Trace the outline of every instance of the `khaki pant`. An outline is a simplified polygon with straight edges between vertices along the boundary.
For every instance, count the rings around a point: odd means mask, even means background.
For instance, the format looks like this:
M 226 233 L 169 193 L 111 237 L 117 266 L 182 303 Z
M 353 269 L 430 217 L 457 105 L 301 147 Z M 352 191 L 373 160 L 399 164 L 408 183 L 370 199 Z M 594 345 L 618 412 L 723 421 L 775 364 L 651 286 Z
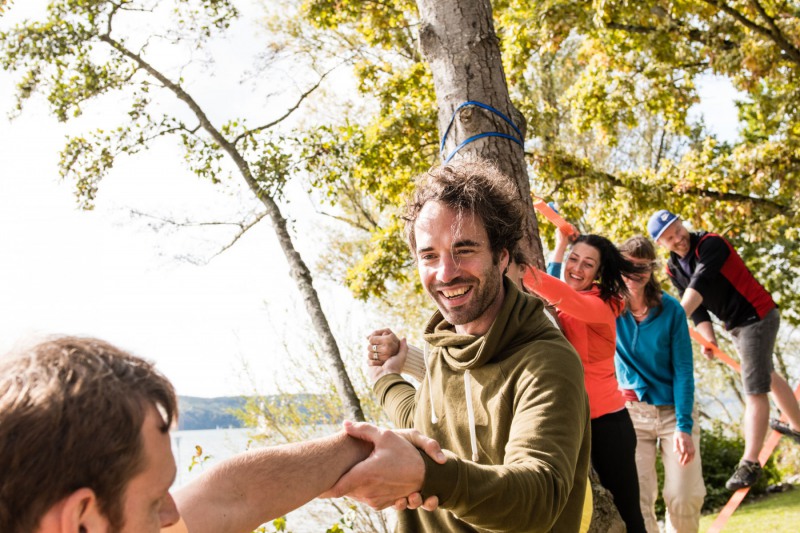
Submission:
M 663 494 L 667 510 L 665 519 L 667 532 L 693 533 L 698 531 L 700 514 L 706 490 L 702 476 L 702 467 L 700 455 L 700 437 L 699 426 L 696 421 L 693 425 L 692 438 L 695 449 L 694 459 L 688 465 L 682 466 L 673 450 L 676 419 L 674 406 L 655 406 L 642 402 L 626 402 L 637 436 L 636 460 L 640 486 L 640 504 L 648 533 L 659 533 L 654 507 L 658 492 L 658 483 L 656 471 L 656 454 L 660 452 L 665 472 L 665 480 Z

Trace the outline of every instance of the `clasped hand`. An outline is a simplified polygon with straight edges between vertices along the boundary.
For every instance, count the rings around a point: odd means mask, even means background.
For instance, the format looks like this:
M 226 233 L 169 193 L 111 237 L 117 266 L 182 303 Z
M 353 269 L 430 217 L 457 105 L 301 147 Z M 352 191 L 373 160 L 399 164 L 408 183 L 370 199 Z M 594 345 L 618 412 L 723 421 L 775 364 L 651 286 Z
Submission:
M 374 447 L 368 458 L 357 464 L 339 479 L 335 485 L 320 497 L 336 497 L 347 496 L 378 510 L 393 506 L 396 510 L 423 508 L 430 511 L 438 508 L 438 498 L 432 495 L 423 501 L 420 492 L 425 474 L 425 466 L 417 447 L 441 465 L 447 461 L 438 443 L 415 430 L 395 430 L 383 429 L 368 423 L 357 423 L 345 421 L 344 430 L 352 437 L 372 443 Z
M 366 361 L 368 378 L 373 383 L 384 375 L 401 372 L 405 363 L 408 351 L 406 340 L 400 339 L 388 328 L 372 331 L 368 336 L 367 357 Z
M 438 443 L 415 430 L 392 430 L 382 429 L 370 424 L 345 422 L 345 430 L 350 436 L 372 443 L 374 448 L 369 457 L 346 473 L 324 496 L 331 497 L 347 496 L 364 503 L 375 509 L 383 509 L 392 505 L 396 510 L 423 508 L 430 511 L 438 508 L 438 497 L 431 496 L 424 500 L 420 493 L 425 474 L 425 466 L 418 448 L 428 454 L 435 461 L 443 465 L 446 459 Z M 366 359 L 368 377 L 373 383 L 385 374 L 401 373 L 408 353 L 406 339 L 400 339 L 388 328 L 372 331 L 367 338 L 368 342 Z

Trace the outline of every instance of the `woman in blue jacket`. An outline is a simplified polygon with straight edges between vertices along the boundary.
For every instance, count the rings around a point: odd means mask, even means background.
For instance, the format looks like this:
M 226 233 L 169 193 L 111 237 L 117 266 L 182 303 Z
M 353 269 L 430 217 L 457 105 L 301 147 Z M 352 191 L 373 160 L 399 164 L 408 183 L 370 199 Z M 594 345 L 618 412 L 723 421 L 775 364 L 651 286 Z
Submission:
M 645 274 L 628 276 L 625 280 L 629 293 L 624 311 L 617 319 L 617 351 L 615 356 L 616 374 L 637 434 L 636 458 L 640 487 L 640 503 L 648 533 L 659 533 L 654 507 L 658 492 L 656 469 L 656 454 L 660 452 L 665 472 L 663 495 L 667 509 L 666 531 L 697 532 L 705 492 L 699 449 L 699 427 L 693 421 L 694 387 L 692 350 L 685 313 L 677 300 L 661 290 L 660 284 L 652 273 L 657 263 L 654 245 L 642 235 L 626 240 L 619 249 L 632 262 L 651 267 Z

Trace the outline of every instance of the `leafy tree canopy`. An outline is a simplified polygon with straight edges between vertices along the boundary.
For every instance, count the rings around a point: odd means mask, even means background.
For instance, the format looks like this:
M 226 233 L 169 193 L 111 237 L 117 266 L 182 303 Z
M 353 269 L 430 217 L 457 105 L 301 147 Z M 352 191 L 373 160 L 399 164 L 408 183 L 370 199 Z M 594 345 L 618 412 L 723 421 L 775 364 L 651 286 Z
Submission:
M 600 232 L 618 240 L 643 230 L 648 215 L 657 208 L 670 207 L 695 225 L 728 235 L 794 321 L 799 320 L 798 189 L 800 110 L 800 14 L 794 2 L 758 0 L 697 0 L 636 2 L 608 0 L 579 3 L 563 0 L 496 0 L 493 7 L 510 91 L 528 123 L 527 153 L 535 192 L 558 202 L 562 212 L 585 231 Z M 290 48 L 316 66 L 351 63 L 361 97 L 346 113 L 317 128 L 305 128 L 301 159 L 296 162 L 283 137 L 240 116 L 219 127 L 219 136 L 200 135 L 198 125 L 152 107 L 153 88 L 172 81 L 150 77 L 145 53 L 159 41 L 176 41 L 191 34 L 197 48 L 233 22 L 238 12 L 231 0 L 173 0 L 168 8 L 155 1 L 60 0 L 51 4 L 49 19 L 3 33 L 3 68 L 19 72 L 19 104 L 36 90 L 43 91 L 61 120 L 80 114 L 87 99 L 127 86 L 136 86 L 125 127 L 72 139 L 62 155 L 62 173 L 75 179 L 84 205 L 91 206 L 99 181 L 118 154 L 140 151 L 145 141 L 178 131 L 193 169 L 200 175 L 218 181 L 230 170 L 222 161 L 226 141 L 245 153 L 258 190 L 279 197 L 287 174 L 300 168 L 309 171 L 309 187 L 319 192 L 361 235 L 339 252 L 349 251 L 346 280 L 357 296 L 386 295 L 409 279 L 410 256 L 404 248 L 398 207 L 412 187 L 411 178 L 439 161 L 435 98 L 429 68 L 418 53 L 416 4 L 407 0 L 368 2 L 316 0 L 281 0 L 271 11 L 270 28 L 286 37 L 278 48 Z M 719 140 L 688 112 L 698 101 L 697 81 L 710 75 L 726 78 L 739 92 L 739 137 L 731 143 Z M 159 9 L 173 20 L 163 33 L 145 40 L 113 33 L 115 17 Z
M 579 3 L 565 0 L 498 0 L 492 3 L 510 92 L 529 123 L 526 150 L 532 170 L 534 191 L 558 203 L 563 213 L 587 232 L 599 232 L 617 240 L 644 231 L 647 217 L 658 208 L 669 207 L 697 227 L 722 233 L 730 238 L 785 310 L 784 316 L 795 322 L 799 319 L 798 176 L 800 163 L 800 12 L 794 2 L 757 0 L 697 0 L 637 2 L 608 0 Z M 357 295 L 383 294 L 396 282 L 408 277 L 409 254 L 402 249 L 397 207 L 411 186 L 410 178 L 438 161 L 435 102 L 430 73 L 416 51 L 418 18 L 414 4 L 405 1 L 369 2 L 304 0 L 300 11 L 317 30 L 348 37 L 337 42 L 338 50 L 358 50 L 352 59 L 361 92 L 374 98 L 376 110 L 320 130 L 308 143 L 308 168 L 333 202 L 342 197 L 342 184 L 360 193 L 372 216 L 369 251 L 351 262 L 346 278 Z M 727 79 L 739 92 L 739 136 L 734 142 L 721 141 L 688 113 L 699 100 L 697 82 L 710 76 Z

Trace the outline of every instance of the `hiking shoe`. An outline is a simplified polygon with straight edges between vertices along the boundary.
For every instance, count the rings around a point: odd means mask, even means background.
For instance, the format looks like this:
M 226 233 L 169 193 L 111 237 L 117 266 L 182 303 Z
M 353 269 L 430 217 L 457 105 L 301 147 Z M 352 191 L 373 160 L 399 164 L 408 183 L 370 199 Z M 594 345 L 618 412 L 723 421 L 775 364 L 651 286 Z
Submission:
M 762 470 L 760 463 L 752 462 L 745 460 L 741 460 L 736 470 L 729 480 L 727 481 L 725 486 L 728 490 L 733 491 L 752 486 L 760 477 Z
M 788 423 L 783 422 L 777 419 L 771 419 L 769 424 L 771 428 L 781 434 L 789 437 L 795 441 L 796 443 L 800 444 L 800 432 L 791 429 Z

